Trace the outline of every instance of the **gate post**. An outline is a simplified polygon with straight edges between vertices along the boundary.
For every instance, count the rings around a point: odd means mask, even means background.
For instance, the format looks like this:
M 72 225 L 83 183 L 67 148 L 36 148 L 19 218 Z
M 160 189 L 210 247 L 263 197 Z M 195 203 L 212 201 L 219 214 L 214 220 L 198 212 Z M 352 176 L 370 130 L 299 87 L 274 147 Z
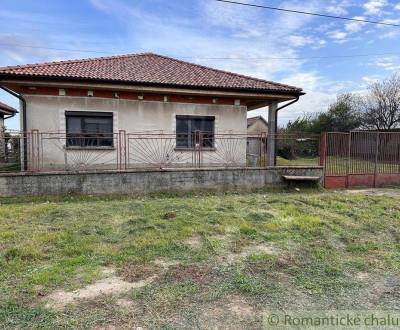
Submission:
M 194 132 L 194 136 L 192 138 L 193 144 L 192 149 L 193 147 L 193 156 L 192 156 L 194 167 L 198 167 L 199 168 L 201 167 L 202 145 L 202 136 L 201 132 L 197 130 L 197 131 Z
M 325 188 L 326 176 L 326 165 L 327 149 L 327 145 L 328 133 L 327 132 L 323 132 L 320 136 L 319 147 L 319 165 L 323 167 L 323 185 Z
M 40 167 L 40 137 L 39 130 L 35 129 L 32 129 L 30 133 L 30 158 L 28 163 L 28 167 L 30 171 L 35 172 L 39 171 Z
M 268 127 L 267 150 L 267 166 L 276 166 L 276 149 L 277 127 L 277 120 L 278 102 L 274 102 L 269 106 L 268 111 Z
M 124 130 L 119 130 L 118 135 L 118 143 L 117 162 L 117 168 L 120 170 L 126 170 L 127 166 L 127 154 L 126 131 Z
M 378 160 L 379 150 L 380 134 L 378 131 L 376 134 L 376 140 L 375 153 L 374 176 L 373 185 L 375 189 L 376 187 L 377 182 L 378 168 Z
M 350 170 L 351 154 L 351 149 L 352 145 L 351 144 L 352 132 L 349 132 L 348 135 L 347 157 L 346 168 L 346 188 L 349 188 L 349 174 Z
M 267 153 L 267 133 L 265 132 L 261 132 L 258 138 L 259 150 L 259 158 L 258 160 L 259 164 L 257 164 L 261 167 L 266 167 L 267 165 L 267 161 L 266 157 Z
M 327 132 L 323 132 L 320 137 L 319 150 L 320 162 L 320 166 L 323 166 L 325 171 L 326 160 L 327 150 Z

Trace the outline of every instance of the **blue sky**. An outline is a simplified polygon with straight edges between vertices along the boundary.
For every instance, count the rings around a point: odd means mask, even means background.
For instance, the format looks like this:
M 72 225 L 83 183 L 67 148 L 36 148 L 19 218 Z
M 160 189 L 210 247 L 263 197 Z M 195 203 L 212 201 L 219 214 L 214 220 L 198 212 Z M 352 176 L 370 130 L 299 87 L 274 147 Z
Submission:
M 150 51 L 222 69 L 295 85 L 303 88 L 307 93 L 298 104 L 281 111 L 279 121 L 280 125 L 305 113 L 324 111 L 338 92 L 365 90 L 368 83 L 386 77 L 400 69 L 400 28 L 349 22 L 219 3 L 213 0 L 96 0 L 42 1 L 2 0 L 0 10 L 0 66 L 79 58 L 93 57 Z M 307 1 L 247 0 L 252 3 L 280 6 L 286 8 L 396 23 L 400 23 L 400 0 L 313 0 Z M 339 55 L 378 54 L 386 55 L 347 58 L 315 59 L 311 57 Z M 0 99 L 18 107 L 17 101 L 1 92 Z M 18 118 L 8 120 L 7 127 L 18 128 Z M 264 108 L 248 115 L 265 114 Z M 207 59 L 211 57 L 232 58 L 223 60 Z M 265 57 L 292 59 L 259 59 Z

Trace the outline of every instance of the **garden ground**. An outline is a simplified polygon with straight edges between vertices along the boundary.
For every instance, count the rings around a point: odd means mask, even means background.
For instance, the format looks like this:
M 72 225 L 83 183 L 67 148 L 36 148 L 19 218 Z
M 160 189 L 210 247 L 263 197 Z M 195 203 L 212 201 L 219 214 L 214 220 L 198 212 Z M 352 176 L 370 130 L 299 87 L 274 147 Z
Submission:
M 78 196 L 27 198 L 4 198 L 0 200 L 0 328 L 53 328 L 57 327 L 102 328 L 261 328 L 264 311 L 276 309 L 292 310 L 341 309 L 383 309 L 400 310 L 400 194 L 393 190 L 383 194 L 364 191 L 358 193 L 328 192 L 302 189 L 298 191 L 262 191 L 250 193 L 207 194 L 201 193 L 183 196 L 159 195 L 145 197 L 125 196 Z

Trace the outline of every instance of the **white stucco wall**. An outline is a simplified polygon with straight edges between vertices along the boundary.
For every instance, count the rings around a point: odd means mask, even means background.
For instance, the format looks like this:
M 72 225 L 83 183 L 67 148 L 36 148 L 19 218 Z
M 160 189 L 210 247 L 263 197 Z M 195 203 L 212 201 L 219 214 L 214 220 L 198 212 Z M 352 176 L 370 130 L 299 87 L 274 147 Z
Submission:
M 145 166 L 163 162 L 167 165 L 189 163 L 193 161 L 193 152 L 189 151 L 181 152 L 175 150 L 175 138 L 173 134 L 176 128 L 175 115 L 215 116 L 215 151 L 202 152 L 202 163 L 212 165 L 233 162 L 245 164 L 246 160 L 246 140 L 244 136 L 237 138 L 237 133 L 245 134 L 247 123 L 246 117 L 247 111 L 246 106 L 220 105 L 216 104 L 208 105 L 181 103 L 125 100 L 115 99 L 82 97 L 26 95 L 27 107 L 27 131 L 36 130 L 41 131 L 40 144 L 40 162 L 42 167 L 58 168 L 63 169 L 67 163 L 69 167 L 91 166 L 114 168 L 116 163 L 119 151 L 117 134 L 119 130 L 125 130 L 128 134 L 127 160 L 128 166 L 134 167 Z M 110 150 L 65 150 L 65 111 L 104 111 L 113 113 L 113 128 L 115 135 L 115 148 Z M 162 139 L 157 135 L 139 136 L 134 134 L 139 132 L 148 133 L 162 130 L 166 136 Z M 236 133 L 231 136 L 217 136 L 229 132 Z

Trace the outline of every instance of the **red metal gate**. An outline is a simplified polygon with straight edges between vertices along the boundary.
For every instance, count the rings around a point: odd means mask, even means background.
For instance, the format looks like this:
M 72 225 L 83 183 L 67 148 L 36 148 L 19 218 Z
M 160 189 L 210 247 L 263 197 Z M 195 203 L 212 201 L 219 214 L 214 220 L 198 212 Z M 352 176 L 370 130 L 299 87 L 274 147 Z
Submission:
M 392 185 L 400 185 L 400 132 L 355 131 L 348 133 L 325 133 L 322 138 L 321 149 L 321 163 L 325 168 L 325 188 L 372 187 L 376 187 Z

